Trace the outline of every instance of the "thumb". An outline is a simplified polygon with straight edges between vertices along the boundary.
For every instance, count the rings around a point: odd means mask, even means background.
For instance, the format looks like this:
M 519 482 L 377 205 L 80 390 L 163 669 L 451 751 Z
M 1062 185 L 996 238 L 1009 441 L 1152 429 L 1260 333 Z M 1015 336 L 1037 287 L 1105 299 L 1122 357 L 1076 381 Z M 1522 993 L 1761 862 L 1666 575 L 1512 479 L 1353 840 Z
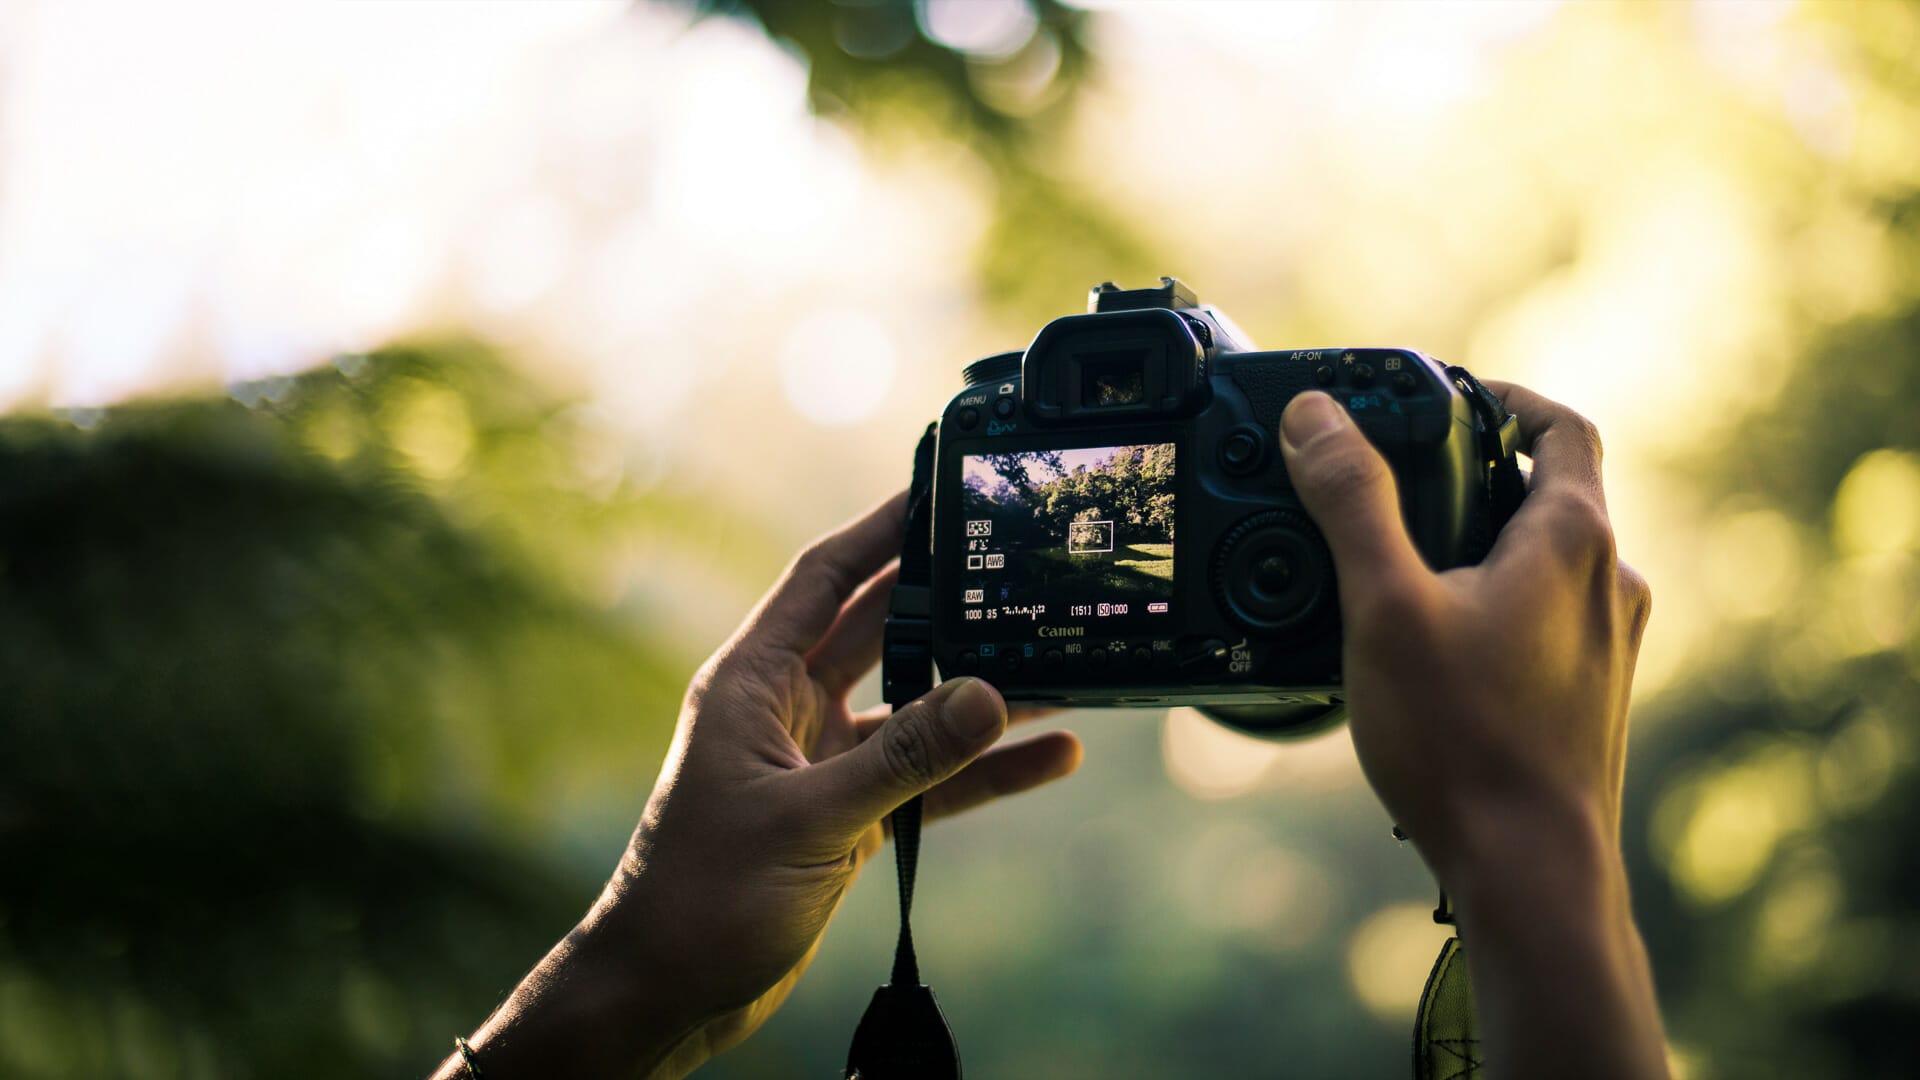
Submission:
M 1326 394 L 1314 390 L 1294 397 L 1281 418 L 1281 442 L 1285 465 L 1299 498 L 1326 538 L 1333 555 L 1342 595 L 1356 601 L 1369 592 L 1405 584 L 1427 572 L 1404 526 L 1395 479 L 1386 461 L 1358 428 L 1347 410 Z
M 834 817 L 847 819 L 851 832 L 860 832 L 905 802 L 958 772 L 1000 739 L 1007 725 L 1007 708 L 998 693 L 981 679 L 953 678 L 895 712 L 873 735 L 851 750 L 808 769 L 824 786 L 819 799 L 834 810 Z

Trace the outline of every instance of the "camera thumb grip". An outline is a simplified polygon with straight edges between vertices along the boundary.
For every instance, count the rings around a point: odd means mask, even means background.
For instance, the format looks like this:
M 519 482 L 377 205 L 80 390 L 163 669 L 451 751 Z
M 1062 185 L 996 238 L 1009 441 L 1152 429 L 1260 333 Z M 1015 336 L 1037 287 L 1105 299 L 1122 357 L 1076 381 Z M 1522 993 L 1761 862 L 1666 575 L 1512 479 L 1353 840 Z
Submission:
M 1296 493 L 1328 542 L 1345 593 L 1366 579 L 1392 578 L 1425 568 L 1403 521 L 1395 480 L 1387 461 L 1355 424 L 1345 408 L 1323 392 L 1313 391 L 1295 396 L 1281 417 L 1282 454 Z

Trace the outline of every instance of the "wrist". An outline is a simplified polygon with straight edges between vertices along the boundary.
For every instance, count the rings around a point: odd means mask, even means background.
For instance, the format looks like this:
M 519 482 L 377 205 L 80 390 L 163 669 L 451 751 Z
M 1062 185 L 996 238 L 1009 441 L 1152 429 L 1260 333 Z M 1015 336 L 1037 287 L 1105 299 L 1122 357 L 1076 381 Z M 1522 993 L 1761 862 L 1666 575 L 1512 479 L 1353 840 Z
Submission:
M 1453 902 L 1458 930 L 1473 973 L 1474 994 L 1489 1045 L 1499 1047 L 1509 1075 L 1558 1075 L 1587 1077 L 1654 1077 L 1666 1075 L 1661 1027 L 1644 950 L 1633 920 L 1623 858 L 1609 816 L 1574 806 L 1514 810 L 1475 824 L 1444 868 L 1434 867 Z
M 705 1055 L 690 1055 L 700 1029 L 724 1009 L 709 1007 L 698 991 L 702 980 L 675 948 L 675 929 L 688 924 L 663 905 L 650 876 L 623 865 L 569 939 L 578 939 L 591 959 L 587 966 L 606 982 L 609 1008 L 616 1010 L 628 1030 L 639 1077 L 682 1075 L 705 1060 Z M 664 1068 L 671 1061 L 677 1068 Z
M 638 894 L 622 874 L 603 893 L 584 919 L 527 975 L 502 1007 L 475 1034 L 471 1042 L 490 1075 L 576 1077 L 649 1077 L 682 1075 L 705 1058 L 689 1059 L 702 1019 L 686 996 L 677 992 L 672 972 L 654 957 L 663 954 L 656 944 L 658 923 L 649 923 Z
M 1625 897 L 1625 870 L 1616 830 L 1599 808 L 1577 799 L 1483 800 L 1456 814 L 1442 844 L 1421 849 L 1440 883 L 1461 906 L 1471 901 L 1486 904 L 1538 903 L 1561 909 L 1588 908 L 1597 900 Z

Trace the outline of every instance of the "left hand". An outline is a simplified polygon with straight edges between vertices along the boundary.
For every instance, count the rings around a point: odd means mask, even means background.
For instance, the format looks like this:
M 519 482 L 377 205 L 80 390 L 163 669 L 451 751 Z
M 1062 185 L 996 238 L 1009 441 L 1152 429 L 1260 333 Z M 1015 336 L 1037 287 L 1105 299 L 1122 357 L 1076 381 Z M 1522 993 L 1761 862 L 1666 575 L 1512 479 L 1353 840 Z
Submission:
M 877 661 L 903 527 L 905 497 L 896 496 L 803 551 L 734 636 L 700 669 L 687 694 L 670 752 L 621 865 L 592 911 L 476 1035 L 473 1044 L 490 1076 L 630 1075 L 680 1076 L 751 1034 L 779 1007 L 808 965 L 825 927 L 864 863 L 883 847 L 886 816 L 913 796 L 924 793 L 928 821 L 1065 776 L 1077 767 L 1083 750 L 1070 732 L 1049 732 L 987 752 L 1004 732 L 1009 718 L 998 692 L 975 678 L 952 679 L 890 716 L 884 708 L 855 715 L 847 701 L 852 687 Z

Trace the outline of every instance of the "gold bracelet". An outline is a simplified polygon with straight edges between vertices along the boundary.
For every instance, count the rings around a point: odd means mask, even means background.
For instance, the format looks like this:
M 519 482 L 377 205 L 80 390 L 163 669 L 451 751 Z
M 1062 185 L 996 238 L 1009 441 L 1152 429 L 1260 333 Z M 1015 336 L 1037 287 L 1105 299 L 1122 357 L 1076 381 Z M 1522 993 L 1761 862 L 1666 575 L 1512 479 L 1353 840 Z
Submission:
M 483 1074 L 478 1064 L 475 1052 L 465 1037 L 457 1035 L 454 1040 L 456 1049 L 462 1061 L 466 1075 L 472 1080 L 483 1080 Z

